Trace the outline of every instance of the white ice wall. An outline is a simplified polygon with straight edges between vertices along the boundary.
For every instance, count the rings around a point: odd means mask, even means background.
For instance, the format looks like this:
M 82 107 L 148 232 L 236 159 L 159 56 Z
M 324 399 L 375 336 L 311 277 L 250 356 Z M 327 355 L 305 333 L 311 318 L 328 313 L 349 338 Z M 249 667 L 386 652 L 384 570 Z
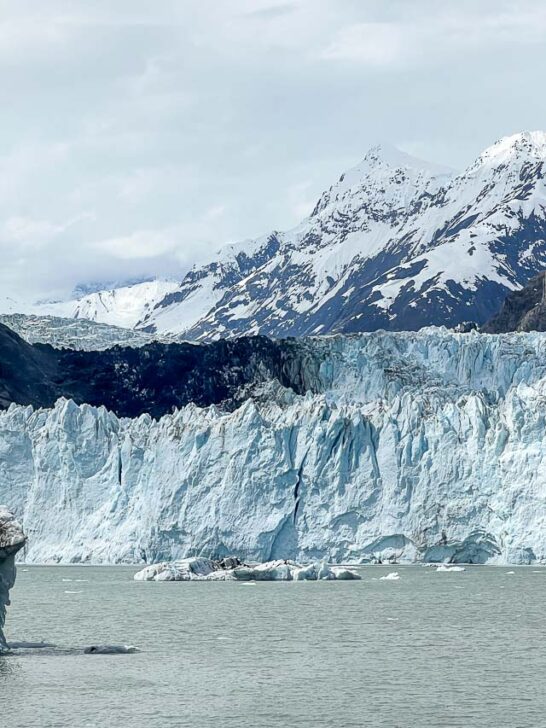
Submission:
M 301 397 L 279 392 L 248 402 L 232 414 L 189 406 L 156 422 L 147 416 L 125 421 L 102 409 L 60 400 L 54 409 L 40 411 L 14 406 L 0 415 L 0 501 L 16 511 L 29 537 L 29 561 L 147 561 L 197 554 L 212 556 L 236 554 L 248 559 L 293 558 L 304 560 L 325 556 L 336 562 L 384 558 L 525 562 L 546 559 L 546 336 L 541 334 L 465 335 L 431 329 L 417 334 L 380 334 L 307 340 L 300 345 L 307 350 L 303 376 L 316 393 Z

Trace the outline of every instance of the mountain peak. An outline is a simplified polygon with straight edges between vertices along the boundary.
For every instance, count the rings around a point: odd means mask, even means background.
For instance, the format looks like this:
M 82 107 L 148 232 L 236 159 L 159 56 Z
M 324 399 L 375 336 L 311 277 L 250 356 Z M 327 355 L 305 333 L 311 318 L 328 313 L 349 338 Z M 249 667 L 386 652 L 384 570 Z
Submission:
M 432 163 L 412 155 L 401 150 L 392 144 L 382 142 L 371 147 L 365 156 L 363 162 L 354 169 L 364 165 L 371 165 L 384 164 L 396 169 L 410 169 L 426 171 L 433 175 L 449 175 L 453 173 L 453 170 L 445 166 Z
M 524 131 L 503 137 L 498 140 L 484 151 L 478 158 L 473 166 L 475 168 L 481 166 L 498 166 L 509 162 L 515 159 L 529 159 L 539 161 L 546 160 L 546 131 Z
M 426 184 L 426 181 L 441 180 L 441 184 L 455 173 L 450 168 L 425 161 L 409 154 L 388 143 L 379 143 L 370 148 L 361 162 L 344 172 L 336 184 L 322 196 L 316 210 L 324 209 L 325 205 L 335 197 L 341 195 L 354 188 L 359 188 L 370 182 L 380 184 L 380 188 L 394 180 L 399 184 L 401 176 L 408 181 L 420 179 L 422 184 Z

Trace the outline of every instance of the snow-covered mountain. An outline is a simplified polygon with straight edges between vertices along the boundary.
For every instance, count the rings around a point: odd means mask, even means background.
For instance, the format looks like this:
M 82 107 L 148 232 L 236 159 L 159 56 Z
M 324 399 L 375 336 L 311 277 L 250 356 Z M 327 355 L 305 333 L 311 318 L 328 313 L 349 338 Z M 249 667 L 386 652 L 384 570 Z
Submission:
M 507 293 L 520 288 L 528 279 L 546 267 L 546 132 L 525 132 L 499 140 L 459 175 L 385 146 L 372 148 L 361 163 L 341 176 L 338 182 L 322 195 L 311 215 L 289 232 L 274 232 L 258 239 L 224 247 L 213 261 L 190 271 L 180 283 L 158 281 L 85 296 L 78 301 L 51 306 L 45 313 L 75 316 L 162 333 L 169 332 L 197 341 L 257 332 L 277 336 L 323 333 L 416 329 L 431 324 L 452 326 L 464 321 L 485 322 L 497 311 Z
M 64 301 L 38 304 L 22 312 L 44 316 L 48 315 L 63 318 L 79 318 L 126 328 L 133 328 L 148 315 L 150 311 L 170 293 L 178 289 L 179 284 L 173 281 L 159 280 L 152 280 L 109 289 L 89 292 L 82 296 Z M 9 309 L 1 313 L 11 313 L 18 312 L 12 305 Z
M 0 499 L 23 520 L 29 539 L 29 561 L 154 561 L 200 554 L 211 558 L 235 554 L 246 559 L 296 558 L 305 562 L 323 557 L 340 562 L 381 559 L 516 562 L 546 561 L 546 451 L 545 447 L 546 337 L 542 334 L 456 334 L 436 329 L 413 333 L 379 333 L 281 341 L 253 338 L 196 348 L 215 353 L 207 371 L 198 351 L 193 359 L 206 376 L 185 378 L 194 398 L 190 404 L 154 420 L 146 413 L 132 419 L 117 417 L 108 409 L 61 400 L 50 410 L 14 405 L 0 414 Z M 234 410 L 194 405 L 196 395 L 211 400 L 209 372 L 218 371 L 217 385 L 225 378 L 229 396 L 245 361 L 251 364 L 247 374 L 263 381 L 247 392 L 247 399 Z M 275 381 L 275 368 L 284 373 L 285 387 Z M 71 379 L 87 377 L 80 367 L 72 370 Z M 127 390 L 138 405 L 139 390 Z

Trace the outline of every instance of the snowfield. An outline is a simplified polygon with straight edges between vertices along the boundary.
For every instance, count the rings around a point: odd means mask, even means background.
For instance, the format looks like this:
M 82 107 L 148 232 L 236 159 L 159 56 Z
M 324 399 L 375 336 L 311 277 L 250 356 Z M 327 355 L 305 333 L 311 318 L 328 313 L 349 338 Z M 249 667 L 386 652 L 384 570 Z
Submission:
M 156 421 L 145 414 L 135 420 L 119 418 L 105 409 L 59 400 L 51 411 L 13 405 L 0 414 L 0 499 L 22 520 L 29 539 L 27 560 L 35 562 L 153 563 L 197 556 L 220 558 L 232 555 L 258 562 L 286 559 L 307 563 L 326 559 L 331 563 L 406 561 L 527 563 L 546 562 L 546 334 L 455 334 L 439 328 L 416 333 L 384 333 L 304 339 L 294 344 L 302 347 L 307 395 L 299 396 L 271 382 L 232 413 L 215 406 L 203 409 L 191 404 Z

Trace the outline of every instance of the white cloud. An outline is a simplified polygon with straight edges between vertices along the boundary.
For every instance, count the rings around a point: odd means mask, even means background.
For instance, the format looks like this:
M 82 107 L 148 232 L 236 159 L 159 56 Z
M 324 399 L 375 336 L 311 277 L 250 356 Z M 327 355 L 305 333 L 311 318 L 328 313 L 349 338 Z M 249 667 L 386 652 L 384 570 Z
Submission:
M 361 23 L 342 28 L 335 36 L 332 42 L 322 53 L 323 58 L 329 60 L 354 61 L 375 66 L 389 65 L 400 60 L 407 52 L 404 42 L 404 34 L 401 27 L 392 23 L 375 22 L 373 23 Z
M 545 57 L 546 6 L 534 0 L 383 0 L 227 0 L 223 1 L 75 0 L 0 0 L 0 82 L 7 98 L 0 121 L 0 286 L 34 298 L 69 290 L 79 281 L 179 273 L 228 241 L 235 241 L 294 225 L 311 210 L 319 194 L 381 137 L 459 169 L 492 140 L 517 130 L 545 126 L 546 97 L 540 93 Z
M 140 230 L 127 235 L 105 239 L 92 244 L 97 251 L 121 260 L 129 260 L 157 258 L 175 250 L 177 246 L 177 242 L 174 231 Z

